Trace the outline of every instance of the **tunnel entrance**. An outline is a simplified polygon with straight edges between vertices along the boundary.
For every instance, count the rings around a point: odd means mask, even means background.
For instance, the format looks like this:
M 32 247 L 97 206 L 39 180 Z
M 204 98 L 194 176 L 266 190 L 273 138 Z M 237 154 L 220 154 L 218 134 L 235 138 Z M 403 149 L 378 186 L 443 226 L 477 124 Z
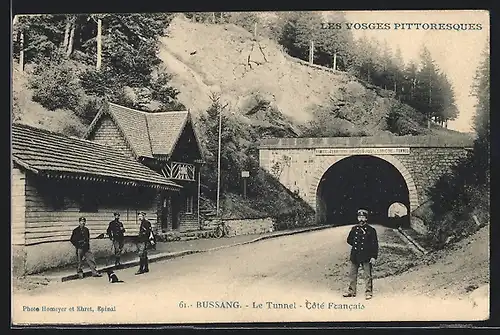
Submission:
M 317 191 L 317 213 L 320 223 L 336 225 L 343 225 L 357 223 L 356 212 L 358 208 L 367 208 L 370 213 L 369 223 L 374 224 L 379 224 L 387 226 L 409 226 L 409 214 L 394 220 L 389 217 L 389 209 L 393 203 L 401 203 L 409 210 L 409 192 L 407 184 L 398 169 L 388 162 L 380 158 L 368 155 L 354 155 L 343 159 L 332 165 L 322 176 Z

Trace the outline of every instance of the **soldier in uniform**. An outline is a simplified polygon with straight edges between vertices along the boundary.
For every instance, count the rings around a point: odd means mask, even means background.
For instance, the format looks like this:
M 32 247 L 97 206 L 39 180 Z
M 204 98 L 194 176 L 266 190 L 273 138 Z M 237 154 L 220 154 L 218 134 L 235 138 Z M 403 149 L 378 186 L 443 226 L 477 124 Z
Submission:
M 115 260 L 115 266 L 121 265 L 120 260 L 121 255 L 123 250 L 124 242 L 124 237 L 125 229 L 122 222 L 119 221 L 120 217 L 120 213 L 116 212 L 114 214 L 114 220 L 110 221 L 107 230 L 107 234 L 113 243 Z
M 81 279 L 84 277 L 82 268 L 84 258 L 89 266 L 92 272 L 92 277 L 101 277 L 102 275 L 98 273 L 96 269 L 96 265 L 93 253 L 90 250 L 90 238 L 89 229 L 85 227 L 86 221 L 86 217 L 79 217 L 79 226 L 74 229 L 71 236 L 70 241 L 76 249 L 76 253 L 78 261 L 77 273 Z
M 152 226 L 150 222 L 145 218 L 146 214 L 145 212 L 141 212 L 137 215 L 139 216 L 140 226 L 138 238 L 138 243 L 137 245 L 138 249 L 138 253 L 140 264 L 139 270 L 135 274 L 137 275 L 149 272 L 147 251 L 151 234 L 152 234 Z
M 366 299 L 371 299 L 373 294 L 372 273 L 372 266 L 375 262 L 378 256 L 378 240 L 376 230 L 367 224 L 368 218 L 368 211 L 364 209 L 359 209 L 357 212 L 358 223 L 352 228 L 347 238 L 347 243 L 352 246 L 350 257 L 350 275 L 349 273 L 350 282 L 348 292 L 343 295 L 345 297 L 355 297 L 356 294 L 358 271 L 360 265 L 362 266 L 365 277 L 365 295 Z

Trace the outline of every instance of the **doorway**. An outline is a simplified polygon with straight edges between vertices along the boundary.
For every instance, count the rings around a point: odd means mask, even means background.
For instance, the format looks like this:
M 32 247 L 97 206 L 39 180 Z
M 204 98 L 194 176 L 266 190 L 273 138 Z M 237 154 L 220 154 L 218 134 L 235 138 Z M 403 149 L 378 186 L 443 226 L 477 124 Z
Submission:
M 180 208 L 181 204 L 180 197 L 179 195 L 172 195 L 171 200 L 171 214 L 172 230 L 176 230 L 179 229 L 180 219 L 179 220 L 180 212 Z

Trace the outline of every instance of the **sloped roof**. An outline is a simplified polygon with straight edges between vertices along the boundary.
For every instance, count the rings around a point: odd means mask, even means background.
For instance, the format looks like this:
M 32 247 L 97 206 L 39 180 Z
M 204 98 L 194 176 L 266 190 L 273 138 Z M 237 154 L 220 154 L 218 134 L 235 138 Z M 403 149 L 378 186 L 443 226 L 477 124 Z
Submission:
M 105 114 L 109 114 L 120 130 L 133 151 L 137 157 L 145 157 L 152 158 L 156 155 L 166 156 L 171 155 L 180 136 L 187 123 L 191 122 L 190 113 L 187 111 L 181 111 L 159 112 L 154 113 L 137 110 L 122 106 L 112 103 L 108 103 L 108 108 L 98 113 L 84 137 L 88 139 L 96 127 L 100 118 Z M 197 138 L 196 139 L 198 146 L 200 145 Z
M 188 111 L 180 111 L 178 112 L 149 113 L 146 115 L 148 124 L 152 151 L 154 155 L 170 155 L 172 152 L 179 137 L 183 130 L 188 118 Z
M 110 103 L 108 111 L 111 116 L 121 129 L 127 139 L 130 143 L 137 156 L 152 157 L 152 154 L 148 132 L 148 125 L 144 113 L 125 107 Z
M 132 158 L 128 157 L 117 149 L 90 141 L 73 137 L 69 137 L 56 133 L 20 124 L 12 124 L 12 157 L 14 162 L 31 171 L 48 177 L 62 175 L 79 179 L 90 176 L 99 180 L 103 179 L 119 183 L 134 185 L 142 185 L 173 190 L 178 190 L 182 187 L 149 168 Z

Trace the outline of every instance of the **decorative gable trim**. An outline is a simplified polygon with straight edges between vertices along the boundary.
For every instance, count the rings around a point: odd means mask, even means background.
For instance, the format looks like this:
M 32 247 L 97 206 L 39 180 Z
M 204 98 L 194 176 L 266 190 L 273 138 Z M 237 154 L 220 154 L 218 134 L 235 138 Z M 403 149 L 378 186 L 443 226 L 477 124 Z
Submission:
M 191 114 L 188 110 L 187 114 L 186 118 L 185 118 L 178 134 L 177 135 L 176 139 L 172 147 L 171 153 L 174 152 L 174 151 L 177 146 L 179 140 L 187 125 L 190 124 L 191 126 L 193 135 L 200 154 L 201 160 L 204 164 L 205 161 L 202 148 L 200 144 L 194 124 L 192 120 Z

